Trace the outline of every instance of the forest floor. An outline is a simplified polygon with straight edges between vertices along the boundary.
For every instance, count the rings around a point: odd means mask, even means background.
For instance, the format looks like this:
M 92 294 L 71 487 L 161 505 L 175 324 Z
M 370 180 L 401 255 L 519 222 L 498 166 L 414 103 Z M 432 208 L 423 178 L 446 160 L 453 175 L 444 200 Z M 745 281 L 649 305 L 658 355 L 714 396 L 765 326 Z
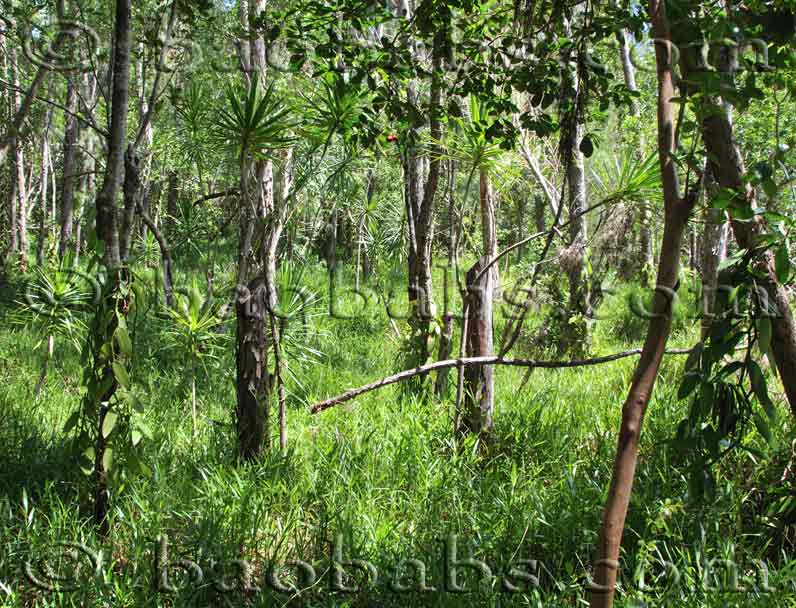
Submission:
M 583 606 L 609 480 L 621 410 L 636 359 L 562 371 L 534 370 L 524 383 L 525 369 L 497 368 L 494 439 L 486 452 L 452 442 L 453 398 L 418 400 L 394 384 L 312 417 L 308 405 L 400 370 L 400 342 L 382 305 L 339 296 L 352 318 L 330 318 L 322 296 L 304 341 L 323 354 L 316 363 L 293 366 L 288 383 L 289 455 L 282 459 L 277 448 L 257 466 L 235 466 L 234 393 L 234 349 L 199 377 L 199 435 L 192 439 L 189 386 L 184 382 L 185 359 L 162 348 L 165 322 L 150 309 L 151 322 L 136 324 L 132 378 L 153 437 L 142 442 L 143 473 L 124 473 L 112 483 L 111 538 L 101 542 L 90 524 L 89 480 L 71 458 L 64 423 L 80 404 L 82 371 L 78 352 L 65 341 L 56 342 L 55 357 L 40 396 L 33 395 L 41 368 L 42 336 L 13 324 L 8 290 L 0 307 L 0 595 L 1 606 L 244 606 L 471 606 Z M 674 356 L 665 359 L 645 423 L 636 480 L 624 538 L 619 606 L 796 606 L 796 556 L 794 526 L 782 513 L 794 514 L 793 424 L 777 390 L 779 417 L 772 448 L 755 435 L 717 465 L 715 494 L 704 500 L 692 496 L 680 453 L 669 443 L 689 405 L 676 397 L 684 359 Z M 640 346 L 642 338 L 624 313 L 626 287 L 600 305 L 604 318 L 594 324 L 594 354 L 606 354 Z M 670 346 L 691 347 L 698 339 L 698 320 L 680 320 Z M 321 264 L 306 273 L 311 287 L 322 292 L 326 274 Z M 48 590 L 54 574 L 66 577 L 57 590 Z M 338 578 L 334 560 L 342 560 L 345 574 Z

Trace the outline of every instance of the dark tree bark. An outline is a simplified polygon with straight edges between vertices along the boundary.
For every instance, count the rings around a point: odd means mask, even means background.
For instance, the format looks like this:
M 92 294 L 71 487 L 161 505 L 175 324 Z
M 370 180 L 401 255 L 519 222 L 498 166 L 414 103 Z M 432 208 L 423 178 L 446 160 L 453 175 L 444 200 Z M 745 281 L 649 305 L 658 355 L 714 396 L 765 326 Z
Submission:
M 545 205 L 544 198 L 538 194 L 534 196 L 534 215 L 536 231 L 541 233 L 546 231 L 545 216 Z
M 135 226 L 135 217 L 136 209 L 140 207 L 142 191 L 141 180 L 141 159 L 132 144 L 127 147 L 124 159 L 125 168 L 123 190 L 123 213 L 121 229 L 120 248 L 120 255 L 123 260 L 127 260 L 130 254 Z
M 408 278 L 408 297 L 410 305 L 409 324 L 412 330 L 412 359 L 417 363 L 425 362 L 430 356 L 430 328 L 434 313 L 432 282 L 432 250 L 434 231 L 434 210 L 442 159 L 435 153 L 429 161 L 419 156 L 417 147 L 419 140 L 417 128 L 410 130 L 404 158 L 405 195 L 409 233 Z M 429 110 L 429 134 L 433 142 L 442 140 L 441 104 L 442 100 L 442 67 L 444 42 L 442 32 L 436 32 L 432 52 L 432 71 Z M 413 81 L 409 85 L 407 94 L 409 103 L 416 106 L 418 99 L 417 83 Z M 405 18 L 412 18 L 407 3 Z
M 116 207 L 118 191 L 122 176 L 127 114 L 129 99 L 129 77 L 131 34 L 131 0 L 116 0 L 115 6 L 113 82 L 111 114 L 111 127 L 108 140 L 108 156 L 102 189 L 96 198 L 96 219 L 97 235 L 104 243 L 103 263 L 111 274 L 110 280 L 116 284 L 121 280 L 121 264 Z M 107 443 L 101 430 L 108 410 L 105 404 L 109 402 L 118 387 L 115 376 L 111 386 L 98 403 L 93 404 L 94 410 L 99 412 L 95 453 L 95 471 L 94 520 L 103 536 L 108 535 L 108 480 L 104 460 Z M 116 328 L 114 323 L 104 323 L 100 320 L 98 325 L 106 327 L 107 335 L 97 342 L 99 347 L 109 340 Z M 117 289 L 108 289 L 106 307 L 110 309 L 118 307 Z M 114 377 L 110 361 L 104 371 L 104 375 Z
M 465 307 L 468 318 L 466 336 L 462 337 L 466 342 L 466 357 L 474 357 L 489 356 L 493 354 L 493 338 L 492 315 L 494 276 L 486 266 L 495 258 L 484 256 L 466 273 L 467 289 Z M 463 432 L 477 434 L 482 441 L 487 439 L 492 430 L 494 399 L 494 388 L 493 365 L 468 366 L 464 373 L 464 391 L 465 395 L 462 428 Z

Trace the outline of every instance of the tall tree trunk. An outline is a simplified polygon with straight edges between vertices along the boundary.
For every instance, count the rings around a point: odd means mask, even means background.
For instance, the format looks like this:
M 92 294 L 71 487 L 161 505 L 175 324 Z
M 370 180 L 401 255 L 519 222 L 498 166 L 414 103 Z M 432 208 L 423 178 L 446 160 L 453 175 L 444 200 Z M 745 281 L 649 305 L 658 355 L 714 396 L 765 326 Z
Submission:
M 11 156 L 8 197 L 10 228 L 11 226 L 11 250 L 18 253 L 20 262 L 23 269 L 27 266 L 27 231 L 26 192 L 24 176 L 24 156 L 22 146 L 22 142 L 16 134 L 18 130 L 12 125 L 6 144 Z M 9 41 L 7 51 L 9 78 L 13 88 L 10 95 L 11 109 L 12 113 L 17 114 L 21 111 L 23 102 L 19 89 L 20 85 L 19 60 L 16 43 Z
M 565 96 L 571 95 L 574 106 L 565 118 L 561 134 L 560 151 L 566 171 L 569 205 L 569 245 L 567 253 L 567 272 L 569 280 L 569 297 L 568 312 L 569 316 L 579 313 L 589 315 L 589 302 L 588 283 L 585 279 L 585 267 L 587 236 L 587 225 L 584 213 L 586 209 L 586 188 L 584 155 L 580 148 L 585 134 L 585 128 L 580 107 L 582 96 L 579 67 L 570 65 L 573 59 L 571 48 L 563 53 L 562 84 L 562 108 L 566 108 Z M 565 323 L 561 336 L 561 350 L 583 349 L 588 341 L 588 327 L 585 323 Z M 564 23 L 566 32 L 571 33 L 571 25 L 567 17 Z
M 268 262 L 264 257 L 268 214 L 274 211 L 272 163 L 251 160 L 242 155 L 240 160 L 242 208 L 238 250 L 238 286 L 246 286 L 236 308 L 236 418 L 239 457 L 243 460 L 251 461 L 260 458 L 263 448 L 270 449 L 270 397 L 273 382 L 268 370 L 268 362 L 270 345 L 269 316 L 274 304 L 271 298 L 275 296 L 268 283 L 269 272 Z M 249 87 L 256 86 L 250 72 L 255 71 L 259 74 L 258 86 L 264 86 L 266 71 L 264 40 L 250 28 L 252 20 L 265 8 L 265 0 L 248 0 L 240 3 L 240 20 L 249 36 L 241 40 L 241 64 Z M 253 252 L 252 245 L 256 228 L 264 246 Z M 255 257 L 255 268 L 250 263 L 251 257 Z M 250 279 L 255 270 L 259 276 Z M 255 179 L 252 185 L 250 177 L 253 173 Z
M 167 236 L 171 239 L 174 235 L 174 231 L 178 214 L 179 193 L 178 188 L 178 177 L 176 172 L 172 170 L 168 172 L 168 188 L 166 212 L 167 216 L 164 223 Z M 246 211 L 244 209 L 242 213 Z
M 105 336 L 94 336 L 94 346 L 97 351 L 111 339 L 116 328 L 116 322 L 107 323 L 101 318 L 106 310 L 119 309 L 118 286 L 121 276 L 121 263 L 116 209 L 118 192 L 122 176 L 126 133 L 127 112 L 129 100 L 129 77 L 131 34 L 131 0 L 116 0 L 115 7 L 113 82 L 110 130 L 108 140 L 108 155 L 102 187 L 96 199 L 96 226 L 98 238 L 104 242 L 103 263 L 110 273 L 110 286 L 106 291 L 106 302 L 99 308 L 95 322 L 96 328 L 104 328 Z M 103 370 L 95 370 L 104 379 L 109 377 L 113 379 L 107 392 L 97 398 L 86 395 L 93 412 L 99 412 L 95 450 L 95 472 L 94 519 L 104 537 L 108 532 L 108 481 L 105 459 L 107 441 L 102 432 L 110 401 L 118 386 L 112 367 L 113 356 L 106 360 L 102 353 L 94 352 L 95 361 L 102 362 Z
M 17 192 L 18 189 L 16 153 L 11 155 L 11 161 L 8 166 L 8 187 L 6 199 L 9 227 L 9 248 L 13 258 L 19 251 L 19 244 Z M 16 139 L 11 141 L 11 146 L 16 150 Z
M 480 208 L 482 233 L 483 255 L 491 260 L 496 257 L 498 253 L 496 207 L 489 172 L 482 167 L 479 171 Z M 499 291 L 499 281 L 498 264 L 493 264 L 488 272 L 492 275 L 492 290 Z
M 468 319 L 466 336 L 461 337 L 466 343 L 465 357 L 489 356 L 493 354 L 492 304 L 493 300 L 493 273 L 485 270 L 494 257 L 484 256 L 466 273 L 467 289 L 465 304 Z M 494 388 L 493 365 L 468 366 L 464 372 L 464 391 L 465 395 L 462 431 L 479 435 L 481 440 L 486 440 L 492 431 L 494 400 Z
M 67 88 L 66 107 L 68 111 L 65 116 L 65 129 L 63 145 L 63 173 L 61 183 L 61 193 L 59 259 L 64 257 L 72 239 L 76 182 L 76 176 L 78 164 L 78 122 L 74 115 L 77 109 L 77 92 L 75 80 L 71 77 L 67 79 Z
M 637 215 L 639 223 L 639 267 L 643 280 L 645 275 L 654 264 L 652 246 L 650 201 L 642 201 Z M 633 41 L 632 34 L 626 30 L 622 29 L 617 34 L 620 51 L 620 58 L 626 87 L 631 91 L 638 92 L 635 76 L 635 68 L 631 59 L 630 48 Z M 631 112 L 634 117 L 638 117 L 640 113 L 640 107 L 638 101 L 634 99 L 631 106 Z M 644 146 L 643 140 L 639 142 L 638 150 L 642 150 Z
M 672 296 L 679 274 L 680 252 L 684 231 L 697 193 L 687 193 L 685 198 L 681 198 L 677 170 L 674 160 L 675 144 L 673 99 L 675 92 L 670 33 L 664 0 L 649 0 L 653 34 L 661 43 L 655 45 L 658 82 L 658 152 L 663 184 L 665 213 L 663 238 L 651 319 L 640 359 L 636 368 L 629 393 L 622 410 L 622 418 L 612 476 L 605 507 L 593 582 L 590 586 L 590 608 L 610 608 L 613 604 L 619 561 L 620 545 L 631 494 L 637 461 L 639 440 L 644 416 L 652 393 L 671 328 L 672 312 Z
M 432 249 L 434 230 L 434 207 L 440 172 L 440 157 L 435 153 L 429 160 L 418 155 L 419 137 L 419 125 L 413 125 L 409 132 L 403 160 L 407 224 L 409 231 L 408 274 L 408 297 L 410 305 L 409 325 L 412 331 L 411 359 L 413 363 L 423 364 L 430 356 L 430 329 L 434 313 L 432 282 Z M 436 31 L 432 49 L 431 81 L 429 99 L 429 135 L 434 143 L 442 139 L 441 104 L 442 100 L 442 65 L 444 50 L 444 32 Z M 413 106 L 418 106 L 418 82 L 412 79 L 407 88 L 407 102 Z M 402 17 L 411 21 L 412 11 L 409 2 L 401 2 Z M 414 61 L 418 60 L 414 41 L 409 41 L 410 51 Z
M 13 115 L 6 130 L 0 137 L 0 165 L 4 164 L 9 152 L 14 150 L 20 139 L 27 131 L 25 123 L 40 90 L 51 70 L 49 62 L 42 62 L 28 88 L 24 98 L 20 98 L 18 79 L 11 80 L 16 89 L 13 94 L 16 101 L 14 105 Z M 7 58 L 16 73 L 17 64 L 16 42 L 7 40 Z M 51 48 L 52 54 L 56 56 L 65 41 L 66 35 L 59 32 Z M 6 21 L 11 31 L 15 26 L 14 20 L 8 16 Z M 6 14 L 11 15 L 10 9 Z
M 45 258 L 45 250 L 47 238 L 47 231 L 49 202 L 48 198 L 49 180 L 49 174 L 51 162 L 49 135 L 53 111 L 51 105 L 46 112 L 45 121 L 41 143 L 40 201 L 39 208 L 39 221 L 37 238 L 36 259 L 37 265 L 43 266 Z
M 448 244 L 447 249 L 448 257 L 443 286 L 444 294 L 444 309 L 443 323 L 438 352 L 438 360 L 444 360 L 450 357 L 453 346 L 454 316 L 451 306 L 450 282 L 456 270 L 457 260 L 457 240 L 455 198 L 456 186 L 457 162 L 452 159 L 448 162 Z M 449 374 L 447 370 L 441 370 L 437 375 L 435 382 L 435 395 L 442 397 L 447 390 Z
M 746 170 L 741 152 L 735 140 L 729 105 L 714 99 L 702 122 L 702 136 L 708 156 L 709 170 L 720 187 L 731 191 L 751 209 L 757 208 L 755 189 L 745 181 Z M 790 299 L 787 291 L 777 278 L 774 254 L 768 249 L 758 255 L 755 264 L 770 303 L 779 313 L 771 318 L 772 328 L 772 351 L 792 413 L 796 418 L 796 325 L 790 305 Z M 753 250 L 757 245 L 758 238 L 765 230 L 764 220 L 759 216 L 750 221 L 731 220 L 732 229 L 739 246 L 744 249 Z M 729 62 L 719 61 L 719 66 L 728 72 Z
M 127 260 L 130 254 L 135 226 L 135 211 L 140 206 L 141 190 L 141 159 L 131 143 L 125 153 L 124 163 L 125 167 L 123 189 L 123 212 L 120 243 L 120 254 L 123 260 Z
M 705 196 L 708 200 L 704 214 L 704 229 L 701 256 L 701 339 L 704 340 L 708 335 L 713 320 L 718 279 L 718 266 L 725 258 L 726 254 L 727 228 L 726 215 L 725 210 L 710 208 L 710 199 L 715 195 L 717 188 L 710 172 L 706 170 L 705 181 Z

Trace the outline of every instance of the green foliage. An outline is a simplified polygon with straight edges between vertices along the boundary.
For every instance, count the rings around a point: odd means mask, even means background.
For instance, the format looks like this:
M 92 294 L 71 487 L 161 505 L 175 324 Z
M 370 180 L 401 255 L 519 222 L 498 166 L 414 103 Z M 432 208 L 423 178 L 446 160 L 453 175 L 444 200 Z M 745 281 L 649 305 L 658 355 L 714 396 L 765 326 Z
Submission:
M 57 336 L 64 339 L 78 351 L 86 329 L 83 317 L 96 295 L 95 285 L 92 278 L 77 271 L 71 269 L 67 260 L 62 266 L 49 269 L 45 267 L 37 267 L 24 286 L 24 299 L 16 303 L 16 307 L 11 319 L 12 324 L 33 328 L 40 337 L 37 347 L 50 336 Z
M 697 344 L 685 364 L 684 375 L 678 394 L 679 399 L 692 398 L 692 404 L 688 415 L 678 427 L 674 444 L 684 452 L 691 462 L 691 492 L 694 499 L 715 493 L 715 481 L 711 467 L 731 450 L 739 448 L 761 453 L 747 439 L 753 425 L 766 444 L 773 444 L 771 425 L 777 423 L 777 409 L 769 393 L 768 382 L 761 366 L 755 359 L 755 352 L 771 360 L 772 316 L 778 314 L 766 296 L 764 286 L 759 283 L 753 261 L 754 254 L 741 249 L 722 264 L 720 278 L 721 290 L 717 293 L 716 312 L 707 339 Z
M 242 162 L 250 158 L 261 159 L 272 158 L 272 151 L 289 147 L 295 142 L 291 132 L 295 124 L 290 118 L 290 109 L 277 94 L 273 82 L 263 92 L 259 84 L 259 74 L 253 73 L 249 87 L 241 83 L 227 84 L 225 90 L 227 106 L 218 109 L 211 127 L 212 140 L 231 151 L 234 156 Z

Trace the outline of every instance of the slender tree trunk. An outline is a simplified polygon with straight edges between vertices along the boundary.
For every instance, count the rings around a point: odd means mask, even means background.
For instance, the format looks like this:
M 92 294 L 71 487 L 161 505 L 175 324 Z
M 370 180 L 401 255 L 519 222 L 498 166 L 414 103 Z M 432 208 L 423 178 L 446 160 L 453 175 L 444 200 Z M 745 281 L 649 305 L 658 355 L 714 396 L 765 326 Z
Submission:
M 545 232 L 546 228 L 545 217 L 545 209 L 544 198 L 540 195 L 534 195 L 534 217 L 536 229 L 537 232 Z
M 51 162 L 50 146 L 49 141 L 49 134 L 53 111 L 51 105 L 47 111 L 45 119 L 45 125 L 41 142 L 40 202 L 39 207 L 39 222 L 37 238 L 36 259 L 38 265 L 41 266 L 44 264 L 47 235 L 48 214 L 49 206 L 48 194 L 49 184 L 49 174 Z
M 480 208 L 483 245 L 483 256 L 489 259 L 495 258 L 498 253 L 496 209 L 493 191 L 489 174 L 483 167 L 479 172 Z M 489 271 L 492 276 L 492 290 L 499 291 L 499 280 L 498 265 L 496 264 L 491 267 Z
M 124 163 L 125 168 L 123 190 L 123 211 L 120 244 L 120 254 L 123 260 L 127 260 L 130 254 L 135 226 L 135 214 L 137 206 L 140 206 L 141 190 L 141 159 L 131 143 L 125 152 Z
M 67 90 L 66 107 L 69 112 L 65 116 L 65 130 L 63 146 L 63 173 L 61 183 L 61 200 L 60 223 L 59 258 L 64 258 L 72 238 L 75 197 L 76 176 L 78 164 L 77 144 L 78 140 L 78 122 L 74 115 L 77 109 L 77 90 L 75 81 L 71 77 L 67 79 Z
M 176 219 L 179 213 L 178 208 L 179 197 L 178 184 L 178 177 L 176 171 L 169 171 L 168 176 L 168 184 L 167 205 L 166 210 L 167 216 L 164 223 L 166 233 L 170 239 L 174 236 L 174 231 L 176 224 Z
M 572 50 L 568 50 L 563 53 L 562 86 L 562 102 L 564 95 L 573 94 L 575 108 L 565 117 L 561 135 L 560 150 L 566 172 L 566 179 L 568 188 L 570 227 L 570 241 L 567 253 L 567 272 L 569 280 L 569 294 L 568 313 L 570 317 L 578 313 L 586 315 L 590 314 L 588 282 L 584 274 L 586 257 L 587 227 L 585 213 L 587 203 L 586 198 L 585 163 L 583 154 L 580 149 L 585 133 L 585 128 L 579 107 L 582 95 L 580 77 L 577 66 L 570 67 Z M 588 327 L 585 322 L 576 324 L 566 323 L 561 333 L 560 348 L 565 351 L 570 349 L 585 350 L 588 342 Z M 565 19 L 565 29 L 569 33 L 571 29 L 570 21 Z
M 593 582 L 590 586 L 590 608 L 611 608 L 613 602 L 619 565 L 620 546 L 632 489 L 638 455 L 638 447 L 643 420 L 652 393 L 671 328 L 673 291 L 678 279 L 682 239 L 696 194 L 688 193 L 685 199 L 681 198 L 674 156 L 676 146 L 674 136 L 674 111 L 671 99 L 676 96 L 669 28 L 664 0 L 649 0 L 653 34 L 660 43 L 655 45 L 658 81 L 658 152 L 661 169 L 665 208 L 664 229 L 656 288 L 653 298 L 653 317 L 650 322 L 640 360 L 636 368 L 629 393 L 622 410 L 622 418 L 612 476 L 605 507 Z
M 432 155 L 430 160 L 418 156 L 419 137 L 417 127 L 413 127 L 408 135 L 404 159 L 405 194 L 409 232 L 408 279 L 408 297 L 410 304 L 409 324 L 412 331 L 412 359 L 417 363 L 424 363 L 430 356 L 430 328 L 434 313 L 432 282 L 432 249 L 434 230 L 434 207 L 440 172 L 440 155 Z M 432 53 L 432 72 L 429 99 L 429 134 L 433 142 L 442 140 L 441 104 L 442 100 L 442 65 L 444 49 L 443 32 L 435 32 Z M 418 86 L 416 81 L 411 81 L 407 91 L 408 102 L 414 106 L 418 100 Z M 403 18 L 412 19 L 412 12 L 408 2 L 403 2 Z M 410 51 L 415 59 L 416 50 L 413 45 Z
M 637 216 L 639 221 L 639 249 L 640 254 L 638 266 L 643 277 L 654 265 L 652 246 L 652 238 L 650 226 L 651 222 L 651 214 L 649 201 L 643 201 L 640 205 L 639 212 Z M 632 35 L 626 30 L 620 30 L 617 35 L 620 49 L 620 58 L 626 87 L 631 91 L 638 92 L 635 76 L 635 69 L 630 57 L 630 47 L 633 41 Z M 638 117 L 640 113 L 640 107 L 638 101 L 634 99 L 632 103 L 631 112 L 633 116 Z M 639 144 L 639 150 L 643 149 L 643 139 Z
M 792 413 L 796 418 L 796 324 L 790 305 L 790 299 L 786 288 L 778 281 L 773 253 L 768 249 L 756 256 L 756 267 L 760 275 L 760 282 L 767 294 L 770 303 L 779 313 L 771 318 L 772 328 L 772 351 Z M 729 105 L 714 102 L 702 122 L 702 134 L 709 161 L 709 169 L 719 186 L 734 192 L 752 209 L 756 208 L 755 189 L 745 181 L 746 171 L 742 155 L 734 137 Z M 750 221 L 731 220 L 732 229 L 739 247 L 751 250 L 757 246 L 758 237 L 765 231 L 764 221 L 759 215 Z
M 27 130 L 25 124 L 40 89 L 46 80 L 51 70 L 48 62 L 42 62 L 28 88 L 24 98 L 20 99 L 19 88 L 19 80 L 15 77 L 12 81 L 17 90 L 12 94 L 16 101 L 14 105 L 14 112 L 7 129 L 0 137 L 0 165 L 4 165 L 7 155 L 18 145 L 20 137 L 24 136 Z M 6 50 L 8 60 L 16 74 L 17 59 L 16 44 L 12 41 L 7 41 Z M 52 46 L 52 54 L 56 55 L 64 43 L 66 36 L 59 32 Z M 12 18 L 7 18 L 8 24 L 12 30 L 15 24 Z
M 165 303 L 170 308 L 174 307 L 173 294 L 173 259 L 166 238 L 158 228 L 156 224 L 150 217 L 147 210 L 144 210 L 142 206 L 138 211 L 144 224 L 152 233 L 158 244 L 160 249 L 163 268 L 163 282 Z
M 445 309 L 438 353 L 438 360 L 444 360 L 449 358 L 452 352 L 453 344 L 454 316 L 451 305 L 450 280 L 456 271 L 457 257 L 455 199 L 457 164 L 455 160 L 450 160 L 448 166 L 448 260 L 443 287 L 444 291 L 444 305 Z M 443 396 L 447 390 L 449 374 L 449 370 L 441 370 L 437 375 L 435 382 L 435 394 L 439 397 Z
M 705 221 L 701 257 L 701 335 L 702 341 L 707 337 L 713 320 L 718 279 L 718 267 L 726 255 L 727 228 L 726 215 L 724 210 L 709 208 L 709 199 L 704 214 Z M 710 199 L 715 195 L 717 189 L 711 174 L 708 170 L 705 176 L 705 198 Z
M 129 77 L 131 34 L 131 0 L 116 0 L 115 5 L 113 89 L 112 93 L 111 124 L 108 141 L 108 155 L 103 184 L 96 200 L 96 217 L 97 235 L 104 244 L 103 263 L 111 274 L 110 279 L 116 286 L 121 279 L 119 243 L 116 208 L 117 195 L 122 176 L 129 92 Z M 95 475 L 94 520 L 99 527 L 101 535 L 106 536 L 108 532 L 108 480 L 105 465 L 105 452 L 108 444 L 102 430 L 108 410 L 107 405 L 118 387 L 112 368 L 113 360 L 112 356 L 105 364 L 102 376 L 114 378 L 108 391 L 92 404 L 93 411 L 99 412 L 95 450 Z M 94 343 L 97 349 L 110 340 L 116 328 L 115 323 L 107 323 L 100 319 L 95 319 L 96 326 L 105 328 L 107 333 Z M 107 289 L 106 309 L 119 308 L 117 289 Z M 95 352 L 95 360 L 102 361 L 104 356 Z M 97 315 L 104 315 L 101 306 Z
M 268 268 L 268 261 L 263 255 L 266 250 L 267 216 L 274 211 L 273 186 L 273 171 L 271 162 L 252 162 L 244 156 L 240 160 L 242 209 L 238 253 L 238 285 L 248 285 L 248 293 L 242 289 L 243 296 L 238 298 L 236 332 L 236 417 L 239 454 L 242 460 L 252 461 L 260 457 L 264 448 L 270 449 L 270 396 L 272 392 L 272 379 L 268 369 L 270 342 L 268 319 L 275 304 L 271 299 L 275 295 L 271 285 L 275 269 Z M 251 0 L 240 3 L 240 21 L 249 35 L 240 41 L 242 70 L 250 88 L 255 85 L 250 73 L 256 70 L 259 75 L 259 86 L 264 86 L 266 71 L 264 40 L 250 29 L 250 23 L 265 7 L 265 0 Z M 253 252 L 252 245 L 256 228 L 263 245 Z M 258 267 L 251 269 L 249 261 L 253 254 Z M 254 280 L 249 278 L 255 269 L 258 275 Z M 253 185 L 249 177 L 252 173 L 255 177 Z
M 466 357 L 488 356 L 493 354 L 492 304 L 493 300 L 493 273 L 484 270 L 494 257 L 484 256 L 468 272 L 466 278 L 467 284 L 466 307 L 468 318 L 466 335 L 462 339 L 466 341 Z M 486 440 L 492 431 L 494 400 L 494 388 L 493 365 L 467 367 L 464 373 L 464 389 L 465 395 L 463 425 L 463 431 L 478 434 L 481 440 Z
M 9 249 L 14 258 L 19 251 L 19 244 L 17 192 L 18 187 L 17 174 L 17 158 L 16 154 L 11 154 L 11 161 L 8 166 L 8 187 L 6 200 L 9 226 Z M 16 148 L 16 139 L 11 141 L 11 147 Z

